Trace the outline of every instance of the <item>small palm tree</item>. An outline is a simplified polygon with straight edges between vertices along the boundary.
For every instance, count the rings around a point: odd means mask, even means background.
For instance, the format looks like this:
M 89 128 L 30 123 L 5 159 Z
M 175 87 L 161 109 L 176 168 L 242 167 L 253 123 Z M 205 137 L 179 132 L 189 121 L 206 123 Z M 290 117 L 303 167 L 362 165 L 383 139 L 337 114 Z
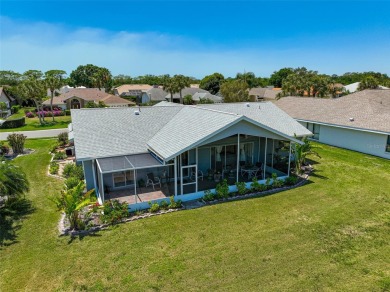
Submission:
M 23 194 L 29 191 L 29 183 L 26 174 L 18 167 L 9 162 L 5 161 L 0 161 L 0 196 L 6 197 L 8 198 L 18 196 Z
M 59 198 L 54 199 L 55 202 L 59 210 L 62 210 L 65 214 L 70 224 L 70 228 L 73 229 L 79 230 L 83 228 L 82 223 L 80 219 L 79 213 L 81 209 L 88 205 L 92 202 L 91 195 L 94 191 L 90 191 L 83 195 L 84 186 L 85 187 L 83 182 L 81 182 L 72 189 L 64 190 Z
M 296 174 L 302 173 L 302 166 L 305 165 L 307 156 L 312 155 L 314 155 L 320 158 L 320 155 L 312 149 L 312 146 L 310 142 L 307 137 L 302 138 L 303 145 L 296 143 L 293 152 L 295 160 Z

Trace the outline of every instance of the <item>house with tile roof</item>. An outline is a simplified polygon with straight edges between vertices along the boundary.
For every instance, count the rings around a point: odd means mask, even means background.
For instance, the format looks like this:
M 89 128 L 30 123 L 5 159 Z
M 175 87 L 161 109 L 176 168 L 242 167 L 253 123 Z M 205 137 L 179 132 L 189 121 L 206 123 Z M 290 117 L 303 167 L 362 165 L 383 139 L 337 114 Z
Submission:
M 155 86 L 153 86 L 146 84 L 124 84 L 113 89 L 115 95 L 120 96 L 129 96 L 140 97 L 142 94 L 143 93 L 154 87 Z
M 53 106 L 58 107 L 64 109 L 79 109 L 85 107 L 86 103 L 91 102 L 98 104 L 99 102 L 103 102 L 106 106 L 111 107 L 127 107 L 135 105 L 135 103 L 114 95 L 105 92 L 95 88 L 75 88 L 68 91 L 53 98 Z M 50 99 L 44 101 L 42 105 L 49 106 L 50 104 Z
M 305 97 L 285 97 L 275 102 L 275 104 L 310 130 L 314 134 L 313 139 L 323 143 L 381 157 L 390 159 L 390 89 L 368 89 L 334 99 L 309 98 Z
M 310 136 L 311 132 L 270 102 L 255 103 L 209 104 L 190 106 L 164 102 L 155 106 L 148 107 L 92 109 L 72 110 L 72 119 L 71 134 L 74 138 L 76 160 L 83 165 L 87 189 L 95 189 L 100 203 L 110 198 L 128 202 L 132 210 L 148 208 L 148 201 L 166 200 L 171 196 L 186 201 L 197 199 L 203 196 L 205 190 L 215 191 L 216 185 L 223 179 L 227 180 L 231 191 L 236 190 L 235 182 L 245 182 L 248 187 L 254 178 L 262 182 L 273 174 L 283 179 L 290 175 L 291 161 L 291 149 L 295 143 L 302 143 L 297 137 Z

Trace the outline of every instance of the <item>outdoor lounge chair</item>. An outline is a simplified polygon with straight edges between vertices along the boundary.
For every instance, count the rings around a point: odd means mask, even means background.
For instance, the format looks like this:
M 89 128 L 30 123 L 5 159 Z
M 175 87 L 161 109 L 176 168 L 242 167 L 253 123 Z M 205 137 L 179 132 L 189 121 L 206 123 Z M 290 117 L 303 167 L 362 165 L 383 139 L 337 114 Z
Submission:
M 147 174 L 146 187 L 151 186 L 153 187 L 153 190 L 155 190 L 155 185 L 159 185 L 161 189 L 161 182 L 159 177 L 155 177 L 153 173 L 149 173 Z
M 200 170 L 198 170 L 198 175 L 197 173 L 198 181 L 200 178 L 203 182 L 204 175 L 203 177 L 203 172 Z M 195 171 L 191 172 L 191 174 L 190 179 L 194 181 L 195 181 Z

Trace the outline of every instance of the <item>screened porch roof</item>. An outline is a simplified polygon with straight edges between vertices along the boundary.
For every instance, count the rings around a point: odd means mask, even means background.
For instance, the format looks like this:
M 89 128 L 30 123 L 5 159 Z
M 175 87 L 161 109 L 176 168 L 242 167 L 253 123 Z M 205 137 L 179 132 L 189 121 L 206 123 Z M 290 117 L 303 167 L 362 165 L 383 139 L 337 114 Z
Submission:
M 153 155 L 149 153 L 132 155 L 113 157 L 97 159 L 97 163 L 101 173 L 108 173 L 126 170 L 142 169 L 147 168 L 155 167 L 159 167 L 163 165 L 160 161 L 156 159 Z

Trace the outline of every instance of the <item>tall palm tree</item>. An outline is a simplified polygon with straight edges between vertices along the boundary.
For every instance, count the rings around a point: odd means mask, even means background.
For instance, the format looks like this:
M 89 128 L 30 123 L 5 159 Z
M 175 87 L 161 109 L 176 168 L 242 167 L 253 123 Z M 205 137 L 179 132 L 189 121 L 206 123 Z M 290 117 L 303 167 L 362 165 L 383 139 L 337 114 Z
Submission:
M 53 73 L 54 69 L 45 73 L 45 79 L 44 81 L 47 88 L 49 88 L 50 92 L 51 92 L 50 109 L 52 113 L 52 117 L 53 123 L 55 120 L 53 110 L 53 103 L 54 93 L 56 89 L 61 89 L 59 88 L 63 85 L 62 76 L 64 73 L 65 75 L 65 71 L 60 70 L 56 70 L 54 71 L 58 71 L 57 74 Z
M 171 100 L 169 101 L 173 102 L 173 96 L 174 94 L 179 92 L 180 90 L 177 85 L 175 79 L 170 77 L 171 76 L 167 75 L 163 77 L 163 90 L 170 93 L 171 97 Z
M 43 124 L 44 120 L 44 116 L 40 114 L 43 98 L 47 95 L 46 90 L 44 82 L 41 80 L 30 77 L 19 84 L 17 88 L 18 94 L 19 95 L 25 99 L 32 99 L 37 107 L 40 124 Z
M 15 196 L 21 195 L 29 190 L 29 183 L 25 173 L 19 167 L 14 165 L 11 163 L 3 160 L 0 164 L 0 196 L 5 196 L 8 198 Z
M 183 89 L 190 86 L 190 78 L 187 77 L 183 75 L 174 75 L 174 77 L 173 78 L 175 83 L 180 94 L 180 104 L 183 104 L 182 92 L 182 88 Z

